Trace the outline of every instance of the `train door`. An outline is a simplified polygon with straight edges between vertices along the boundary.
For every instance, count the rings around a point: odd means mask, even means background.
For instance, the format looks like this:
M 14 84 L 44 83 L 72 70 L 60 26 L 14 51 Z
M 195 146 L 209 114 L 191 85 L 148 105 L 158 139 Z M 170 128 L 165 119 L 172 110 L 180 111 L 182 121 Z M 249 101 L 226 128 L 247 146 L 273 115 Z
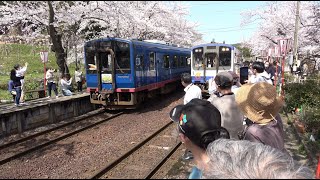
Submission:
M 99 80 L 98 82 L 102 84 L 97 87 L 101 87 L 101 89 L 104 89 L 112 92 L 114 91 L 116 87 L 115 76 L 113 66 L 114 68 L 114 52 L 110 49 L 108 50 L 100 53 L 100 58 L 99 67 L 101 74 L 98 76 L 101 77 L 101 81 Z
M 148 68 L 149 64 L 148 62 L 149 57 L 147 56 L 149 56 L 146 50 L 144 49 L 146 48 L 142 49 L 143 53 L 142 63 L 141 67 L 142 65 L 142 85 L 147 85 L 148 83 L 148 74 L 149 66 Z
M 170 77 L 170 55 L 168 54 L 164 54 L 163 59 L 162 76 L 161 80 L 163 81 L 164 80 L 168 80 Z
M 163 55 L 164 57 L 163 53 L 161 53 L 157 52 L 155 57 L 156 59 L 156 81 L 159 82 L 160 82 L 162 78 L 162 74 L 163 64 L 164 63 L 163 60 Z
M 137 87 L 138 87 L 142 86 L 146 84 L 146 77 L 145 64 L 146 59 L 144 54 L 143 52 L 143 48 L 140 46 L 136 46 L 135 65 L 136 81 Z
M 148 52 L 148 72 L 147 83 L 150 84 L 155 83 L 157 79 L 156 62 L 156 53 L 152 51 Z

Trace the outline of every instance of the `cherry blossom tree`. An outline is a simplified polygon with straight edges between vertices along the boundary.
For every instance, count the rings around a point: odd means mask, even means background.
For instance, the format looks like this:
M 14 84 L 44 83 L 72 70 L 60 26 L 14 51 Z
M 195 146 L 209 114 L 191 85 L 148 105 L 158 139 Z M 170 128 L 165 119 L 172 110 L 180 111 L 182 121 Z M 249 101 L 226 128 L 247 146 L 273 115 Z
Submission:
M 198 25 L 185 20 L 189 12 L 187 7 L 183 6 L 181 2 L 147 1 L 42 1 L 2 1 L 0 8 L 0 13 L 3 17 L 0 20 L 0 26 L 10 29 L 17 26 L 21 27 L 21 32 L 27 40 L 46 35 L 50 36 L 51 43 L 51 48 L 55 53 L 58 66 L 61 73 L 68 73 L 68 68 L 66 60 L 68 48 L 75 47 L 82 49 L 85 40 L 109 36 L 113 37 L 162 40 L 176 44 L 187 46 L 192 46 L 194 42 L 201 40 L 202 35 L 195 30 Z
M 252 10 L 248 11 L 242 13 L 243 17 L 242 25 L 254 22 L 259 21 L 259 27 L 252 37 L 244 43 L 248 45 L 252 48 L 254 54 L 259 54 L 261 50 L 265 50 L 269 47 L 271 47 L 277 44 L 277 39 L 282 38 L 290 38 L 294 39 L 295 22 L 296 14 L 296 1 L 271 1 L 262 6 L 257 9 Z M 300 9 L 298 39 L 298 45 L 300 53 L 306 53 L 307 50 L 311 48 L 314 49 L 319 49 L 319 41 L 316 40 L 319 39 L 319 3 L 315 1 L 301 1 Z

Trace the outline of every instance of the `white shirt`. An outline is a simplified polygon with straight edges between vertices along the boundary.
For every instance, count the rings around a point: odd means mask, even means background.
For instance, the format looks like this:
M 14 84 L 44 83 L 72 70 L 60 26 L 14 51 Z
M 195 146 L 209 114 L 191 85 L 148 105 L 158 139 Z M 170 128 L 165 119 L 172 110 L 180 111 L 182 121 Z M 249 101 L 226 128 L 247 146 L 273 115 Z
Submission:
M 75 71 L 75 81 L 77 82 L 81 82 L 82 80 L 82 72 L 80 71 Z
M 21 68 L 17 70 L 16 71 L 16 77 L 20 77 L 24 76 L 25 73 L 27 69 L 26 65 L 25 67 Z
M 16 71 L 16 77 L 23 77 L 27 69 L 26 65 L 25 67 L 21 68 L 17 70 Z M 20 79 L 20 81 L 23 87 L 24 83 L 24 79 Z
M 270 77 L 266 71 L 262 72 L 264 73 L 260 73 L 252 76 L 251 77 L 249 81 L 251 83 L 266 82 L 270 84 L 272 84 L 272 79 L 271 81 Z
M 46 78 L 48 83 L 52 82 L 55 83 L 54 76 L 53 72 L 54 74 L 54 71 L 50 70 L 49 69 L 46 73 Z
M 202 99 L 202 96 L 201 89 L 197 86 L 193 84 L 189 84 L 184 90 L 186 93 L 184 97 L 184 104 L 186 104 L 190 101 L 195 98 Z
M 67 90 L 69 86 L 70 86 L 72 82 L 72 78 L 68 79 L 70 80 L 61 79 L 60 82 L 62 91 L 63 90 Z

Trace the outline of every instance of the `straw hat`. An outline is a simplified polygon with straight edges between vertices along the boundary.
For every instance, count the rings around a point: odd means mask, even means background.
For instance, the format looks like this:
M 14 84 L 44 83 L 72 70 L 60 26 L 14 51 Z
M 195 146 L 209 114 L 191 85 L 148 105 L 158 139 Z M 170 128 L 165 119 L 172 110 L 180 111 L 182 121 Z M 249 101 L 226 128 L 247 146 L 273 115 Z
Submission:
M 240 87 L 236 95 L 235 99 L 239 107 L 245 116 L 246 116 L 252 121 L 260 124 L 264 124 L 269 122 L 273 120 L 274 118 L 279 112 L 284 103 L 282 98 L 278 97 L 276 91 L 275 87 L 270 84 L 266 82 L 261 82 L 253 84 L 246 84 Z

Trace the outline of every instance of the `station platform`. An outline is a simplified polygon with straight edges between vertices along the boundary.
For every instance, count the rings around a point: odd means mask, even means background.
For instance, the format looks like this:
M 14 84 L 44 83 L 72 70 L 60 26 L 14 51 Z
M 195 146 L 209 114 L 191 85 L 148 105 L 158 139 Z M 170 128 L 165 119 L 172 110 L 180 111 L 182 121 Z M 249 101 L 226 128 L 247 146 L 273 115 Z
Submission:
M 40 98 L 35 100 L 27 101 L 25 105 L 19 106 L 15 106 L 14 103 L 6 104 L 0 104 L 0 137 L 7 136 L 13 134 L 18 133 L 45 125 L 58 122 L 84 114 L 95 109 L 94 105 L 90 103 L 90 97 L 89 93 L 83 93 L 70 96 L 63 96 L 56 98 Z

